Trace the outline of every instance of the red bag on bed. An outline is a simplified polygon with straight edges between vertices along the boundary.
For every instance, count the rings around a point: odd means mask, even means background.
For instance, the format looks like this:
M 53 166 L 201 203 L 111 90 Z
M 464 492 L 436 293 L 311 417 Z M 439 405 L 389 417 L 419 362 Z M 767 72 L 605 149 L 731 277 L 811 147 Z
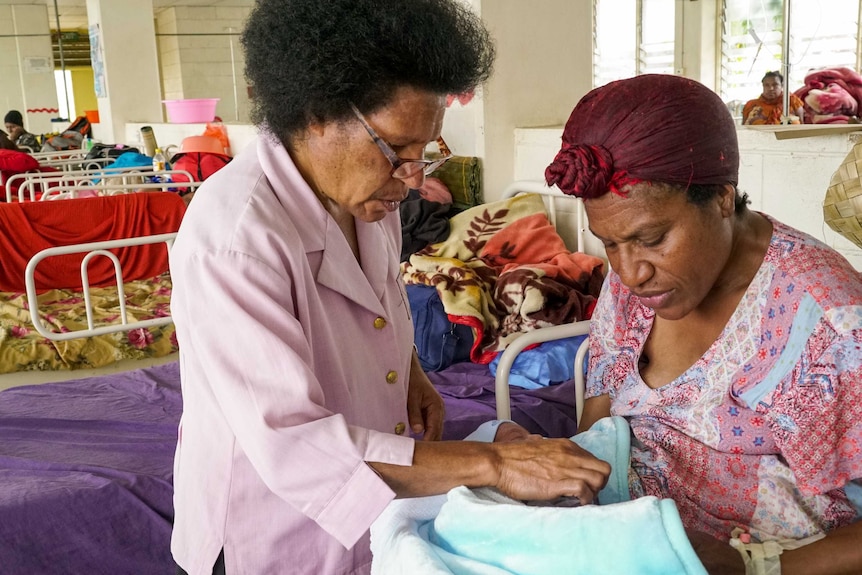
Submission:
M 15 292 L 25 291 L 24 271 L 28 262 L 37 252 L 49 247 L 176 232 L 185 210 L 185 203 L 177 195 L 163 192 L 143 192 L 121 195 L 48 201 L 4 203 L 0 205 L 0 291 Z M 110 250 L 119 257 L 125 281 L 148 278 L 161 274 L 169 269 L 166 246 L 162 243 Z M 86 253 L 76 253 L 44 259 L 37 268 L 35 276 L 37 289 L 44 290 L 57 288 L 78 289 L 82 288 L 80 264 Z M 88 264 L 90 286 L 115 285 L 113 264 L 107 257 L 95 257 Z
M 171 160 L 173 169 L 178 170 L 187 170 L 195 179 L 195 181 L 204 181 L 210 176 L 222 168 L 230 162 L 231 158 L 223 154 L 208 152 L 190 152 L 188 153 L 178 153 Z M 173 182 L 187 181 L 186 178 L 180 175 L 176 175 Z

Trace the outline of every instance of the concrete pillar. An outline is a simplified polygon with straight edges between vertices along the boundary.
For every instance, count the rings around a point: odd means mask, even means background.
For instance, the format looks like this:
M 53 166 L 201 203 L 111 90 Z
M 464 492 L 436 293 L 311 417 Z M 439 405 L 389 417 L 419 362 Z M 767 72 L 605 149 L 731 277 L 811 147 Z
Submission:
M 36 135 L 52 131 L 51 119 L 57 116 L 58 109 L 51 41 L 47 10 L 45 5 L 28 4 L 24 5 L 0 5 L 0 22 L 4 23 L 3 32 L 0 36 L 0 77 L 4 78 L 1 101 L 0 118 L 11 109 L 18 109 L 23 115 L 25 128 Z
M 90 29 L 92 62 L 94 71 L 100 120 L 94 131 L 97 138 L 109 143 L 125 143 L 125 122 L 137 122 L 158 123 L 162 121 L 161 95 L 152 0 L 87 0 L 87 10 Z

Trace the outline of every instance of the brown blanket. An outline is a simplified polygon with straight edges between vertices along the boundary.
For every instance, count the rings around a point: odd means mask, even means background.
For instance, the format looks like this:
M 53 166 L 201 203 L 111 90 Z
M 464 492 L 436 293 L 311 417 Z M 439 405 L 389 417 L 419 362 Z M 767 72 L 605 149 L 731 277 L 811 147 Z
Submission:
M 446 241 L 432 245 L 412 256 L 402 267 L 405 283 L 436 286 L 450 321 L 471 326 L 476 332 L 476 344 L 471 352 L 472 362 L 489 363 L 516 335 L 542 327 L 589 319 L 601 286 L 603 262 L 599 258 L 569 251 L 548 220 L 541 197 L 534 194 L 525 194 L 513 198 L 475 207 L 450 219 L 450 234 Z

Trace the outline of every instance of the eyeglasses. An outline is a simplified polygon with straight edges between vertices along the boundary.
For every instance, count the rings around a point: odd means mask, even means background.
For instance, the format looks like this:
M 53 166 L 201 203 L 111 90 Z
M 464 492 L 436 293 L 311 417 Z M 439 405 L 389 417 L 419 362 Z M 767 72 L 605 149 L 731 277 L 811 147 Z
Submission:
M 392 166 L 391 176 L 402 180 L 414 177 L 421 171 L 427 176 L 433 172 L 452 157 L 452 153 L 442 137 L 437 138 L 436 143 L 442 157 L 433 160 L 423 159 L 402 159 L 396 153 L 375 131 L 355 105 L 350 103 L 351 109 Z

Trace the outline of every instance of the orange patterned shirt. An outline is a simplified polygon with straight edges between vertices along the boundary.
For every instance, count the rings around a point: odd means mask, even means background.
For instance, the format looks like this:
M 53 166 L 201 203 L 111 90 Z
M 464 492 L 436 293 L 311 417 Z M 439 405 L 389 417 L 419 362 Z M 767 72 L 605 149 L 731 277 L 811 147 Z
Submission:
M 761 95 L 759 98 L 747 101 L 743 109 L 743 125 L 752 125 L 780 124 L 783 107 L 783 95 L 779 98 L 770 100 L 766 99 Z M 803 103 L 799 97 L 792 94 L 790 96 L 790 105 L 791 113 L 795 113 L 801 108 L 803 108 Z

